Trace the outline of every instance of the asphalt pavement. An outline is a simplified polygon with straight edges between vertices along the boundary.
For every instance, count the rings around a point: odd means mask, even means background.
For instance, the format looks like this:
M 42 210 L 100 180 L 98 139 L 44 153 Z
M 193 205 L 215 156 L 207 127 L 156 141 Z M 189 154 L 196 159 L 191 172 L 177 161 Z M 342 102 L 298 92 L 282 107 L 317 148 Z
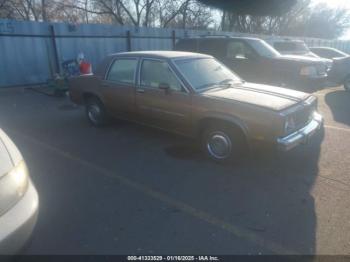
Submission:
M 154 129 L 116 120 L 111 126 L 100 129 L 90 126 L 85 117 L 83 108 L 71 104 L 68 98 L 49 97 L 24 88 L 0 90 L 0 126 L 14 141 L 22 152 L 40 196 L 40 210 L 38 222 L 26 254 L 225 254 L 350 254 L 350 94 L 341 87 L 325 89 L 315 93 L 319 98 L 319 109 L 325 118 L 325 129 L 317 134 L 309 143 L 287 153 L 273 154 L 262 153 L 233 165 L 224 166 L 208 161 L 190 140 Z

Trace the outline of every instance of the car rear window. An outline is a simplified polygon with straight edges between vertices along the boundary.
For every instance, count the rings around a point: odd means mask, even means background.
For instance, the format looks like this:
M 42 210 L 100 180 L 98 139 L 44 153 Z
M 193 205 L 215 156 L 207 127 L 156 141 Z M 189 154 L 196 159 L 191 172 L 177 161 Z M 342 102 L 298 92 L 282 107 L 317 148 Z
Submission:
M 127 59 L 119 59 L 115 60 L 110 68 L 107 78 L 107 80 L 123 83 L 129 84 L 133 84 L 135 80 L 135 73 L 137 66 L 137 59 L 129 58 Z

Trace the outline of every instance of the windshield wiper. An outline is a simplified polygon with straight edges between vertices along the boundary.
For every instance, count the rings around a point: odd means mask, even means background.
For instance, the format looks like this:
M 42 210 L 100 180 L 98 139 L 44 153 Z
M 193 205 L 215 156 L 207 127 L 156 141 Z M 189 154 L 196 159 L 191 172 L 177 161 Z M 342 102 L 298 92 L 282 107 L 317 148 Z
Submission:
M 233 86 L 235 84 L 240 84 L 244 82 L 242 81 L 236 81 L 232 79 L 226 79 L 221 81 L 217 84 L 219 85 L 223 85 L 228 88 Z
M 245 82 L 243 81 L 235 81 L 232 79 L 225 79 L 219 82 L 211 83 L 210 83 L 200 86 L 196 89 L 201 90 L 206 90 L 223 87 L 225 88 L 229 88 L 233 86 L 235 84 L 240 84 Z

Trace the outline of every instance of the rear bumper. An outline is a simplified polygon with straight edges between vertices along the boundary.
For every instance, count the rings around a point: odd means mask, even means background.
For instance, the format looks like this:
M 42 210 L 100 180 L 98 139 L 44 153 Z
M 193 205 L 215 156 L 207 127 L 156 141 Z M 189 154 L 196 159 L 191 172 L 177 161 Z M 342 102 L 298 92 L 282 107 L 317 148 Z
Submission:
M 30 181 L 27 191 L 20 201 L 8 211 L 0 217 L 0 255 L 11 255 L 17 253 L 25 244 L 29 238 L 36 223 L 38 211 L 39 200 L 37 192 L 35 188 Z
M 287 136 L 279 138 L 277 140 L 278 149 L 282 151 L 287 151 L 292 149 L 300 144 L 306 143 L 313 134 L 322 127 L 323 123 L 323 119 L 321 115 L 317 113 L 314 113 L 313 119 L 304 127 L 298 130 Z

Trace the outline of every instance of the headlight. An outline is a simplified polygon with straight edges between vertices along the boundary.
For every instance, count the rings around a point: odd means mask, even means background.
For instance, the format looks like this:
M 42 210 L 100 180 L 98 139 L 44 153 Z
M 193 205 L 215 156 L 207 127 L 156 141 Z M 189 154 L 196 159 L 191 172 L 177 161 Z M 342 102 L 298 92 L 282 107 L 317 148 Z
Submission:
M 292 115 L 288 115 L 286 118 L 284 126 L 285 133 L 287 134 L 295 130 L 296 126 L 295 120 L 294 119 Z
M 313 76 L 317 75 L 317 71 L 316 67 L 312 66 L 304 66 L 306 67 L 302 67 L 300 71 L 300 75 L 305 76 Z
M 9 172 L 7 176 L 11 181 L 12 186 L 16 189 L 18 196 L 22 196 L 26 192 L 28 184 L 28 171 L 25 162 L 22 160 L 16 167 Z

